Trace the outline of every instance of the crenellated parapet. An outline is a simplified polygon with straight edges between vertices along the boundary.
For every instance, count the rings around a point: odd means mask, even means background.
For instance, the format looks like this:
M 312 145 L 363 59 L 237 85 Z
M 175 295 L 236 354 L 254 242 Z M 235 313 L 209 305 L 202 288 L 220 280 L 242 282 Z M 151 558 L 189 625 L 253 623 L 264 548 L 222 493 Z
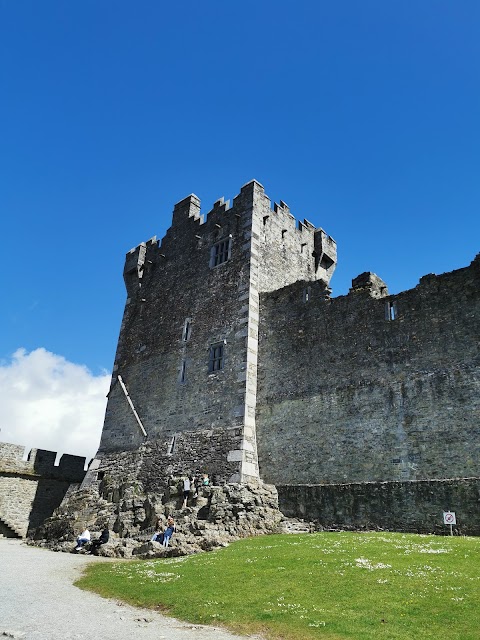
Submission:
M 8 537 L 25 537 L 29 531 L 40 525 L 60 504 L 69 489 L 80 485 L 85 475 L 85 458 L 67 454 L 62 455 L 58 465 L 54 465 L 58 453 L 41 449 L 31 449 L 25 459 L 25 447 L 9 443 L 0 443 L 0 533 Z
M 0 474 L 14 474 L 62 480 L 73 482 L 81 482 L 85 474 L 85 457 L 78 456 L 67 454 L 63 454 L 60 459 L 58 465 L 54 465 L 57 456 L 57 452 L 34 448 L 30 450 L 26 459 L 24 459 L 25 447 L 9 443 L 0 443 Z
M 201 200 L 194 194 L 190 194 L 190 195 L 178 202 L 174 206 L 172 221 L 172 226 L 178 225 L 182 225 L 185 220 L 191 218 L 196 222 L 203 224 L 203 216 L 200 215 L 200 210 Z
M 124 279 L 126 288 L 129 296 L 134 296 L 141 287 L 145 271 L 148 266 L 154 264 L 159 258 L 158 243 L 155 235 L 146 242 L 142 243 L 136 247 L 131 249 L 126 255 L 124 270 Z
M 222 197 L 215 201 L 210 211 L 205 215 L 201 215 L 201 201 L 195 194 L 191 194 L 174 205 L 171 226 L 160 243 L 154 237 L 128 252 L 125 260 L 124 277 L 129 297 L 138 293 L 145 279 L 145 274 L 154 269 L 156 264 L 161 269 L 179 253 L 195 260 L 200 250 L 224 239 L 231 238 L 234 252 L 248 242 L 269 260 L 275 253 L 278 257 L 278 264 L 272 263 L 276 273 L 265 270 L 262 277 L 261 289 L 270 290 L 290 283 L 292 279 L 321 280 L 328 284 L 336 267 L 337 259 L 336 242 L 332 237 L 306 219 L 297 221 L 284 201 L 272 204 L 259 181 L 253 180 L 244 185 L 232 203 Z

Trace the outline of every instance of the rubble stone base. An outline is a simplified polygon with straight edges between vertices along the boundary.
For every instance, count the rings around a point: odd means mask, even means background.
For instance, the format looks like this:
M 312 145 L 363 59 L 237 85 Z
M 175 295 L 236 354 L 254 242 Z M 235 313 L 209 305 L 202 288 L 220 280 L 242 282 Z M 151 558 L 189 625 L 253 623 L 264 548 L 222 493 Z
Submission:
M 200 487 L 196 498 L 190 498 L 187 507 L 183 508 L 183 487 L 180 479 L 172 479 L 165 493 L 145 493 L 142 483 L 137 481 L 120 484 L 105 476 L 101 482 L 95 483 L 88 488 L 74 492 L 68 496 L 54 513 L 30 538 L 30 543 L 57 551 L 70 552 L 74 550 L 76 538 L 84 528 L 88 528 L 94 540 L 106 526 L 111 532 L 110 541 L 99 548 L 98 555 L 107 557 L 140 558 L 183 556 L 225 546 L 235 540 L 246 537 L 279 532 L 281 528 L 282 515 L 278 508 L 278 496 L 275 486 L 261 483 L 243 484 L 230 484 Z M 176 532 L 167 548 L 150 540 L 156 529 L 164 529 L 167 516 L 173 516 L 176 524 Z

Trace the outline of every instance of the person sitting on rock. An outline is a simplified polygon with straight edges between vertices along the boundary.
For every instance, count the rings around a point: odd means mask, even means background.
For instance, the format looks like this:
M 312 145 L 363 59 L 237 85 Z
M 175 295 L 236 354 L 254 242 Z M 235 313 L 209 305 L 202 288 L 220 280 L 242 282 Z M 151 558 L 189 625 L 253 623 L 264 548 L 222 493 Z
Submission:
M 85 529 L 77 538 L 77 546 L 74 551 L 80 551 L 84 545 L 85 545 L 90 542 L 91 537 L 89 531 L 86 527 Z
M 167 521 L 167 525 L 165 531 L 161 532 L 158 530 L 154 533 L 151 539 L 152 542 L 157 542 L 168 548 L 168 546 L 171 538 L 176 529 L 173 517 L 170 516 Z
M 92 542 L 90 546 L 90 552 L 94 555 L 98 555 L 98 553 L 100 546 L 107 543 L 109 539 L 109 532 L 108 528 L 105 528 L 100 535 L 99 538 L 93 541 Z
M 162 543 L 164 547 L 168 547 L 171 538 L 176 529 L 175 523 L 173 517 L 170 516 L 167 521 L 167 526 L 163 534 L 162 533 L 163 537 L 161 544 Z
M 156 530 L 151 539 L 152 543 L 153 542 L 163 543 L 163 538 L 164 534 L 160 530 Z

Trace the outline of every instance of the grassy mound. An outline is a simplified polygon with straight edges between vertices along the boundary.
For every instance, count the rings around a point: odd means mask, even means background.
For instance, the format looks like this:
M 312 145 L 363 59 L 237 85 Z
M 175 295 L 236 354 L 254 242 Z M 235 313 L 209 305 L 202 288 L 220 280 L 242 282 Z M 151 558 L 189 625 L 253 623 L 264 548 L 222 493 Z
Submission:
M 160 609 L 178 618 L 197 623 L 221 625 L 240 633 L 262 633 L 266 638 L 303 639 L 312 638 L 370 640 L 424 639 L 446 637 L 450 640 L 479 640 L 480 633 L 480 539 L 388 533 L 354 533 L 344 532 L 295 535 L 274 535 L 242 540 L 227 548 L 206 554 L 165 560 L 95 564 L 88 567 L 86 575 L 76 584 L 105 596 L 118 598 L 135 605 Z

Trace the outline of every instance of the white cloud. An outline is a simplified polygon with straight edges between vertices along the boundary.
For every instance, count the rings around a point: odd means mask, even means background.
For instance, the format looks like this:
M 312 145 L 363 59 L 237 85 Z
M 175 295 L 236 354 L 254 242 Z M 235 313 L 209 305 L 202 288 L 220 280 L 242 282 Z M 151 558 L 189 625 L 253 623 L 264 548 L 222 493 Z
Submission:
M 18 349 L 13 355 L 10 362 L 0 362 L 0 441 L 23 445 L 29 449 L 33 447 L 77 455 L 86 456 L 88 462 L 98 448 L 104 416 L 110 376 L 107 372 L 95 376 L 84 366 L 67 361 L 64 357 L 51 353 L 41 347 L 29 353 L 24 349 Z

